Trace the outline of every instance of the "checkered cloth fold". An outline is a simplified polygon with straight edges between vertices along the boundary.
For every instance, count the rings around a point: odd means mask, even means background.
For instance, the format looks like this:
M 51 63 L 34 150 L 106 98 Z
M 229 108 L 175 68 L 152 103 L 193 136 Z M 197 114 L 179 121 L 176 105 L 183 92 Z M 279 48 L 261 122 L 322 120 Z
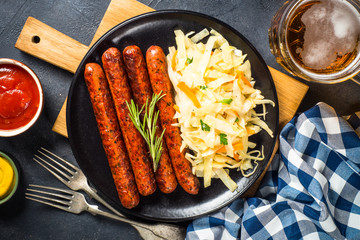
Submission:
M 258 190 L 255 197 L 245 199 L 239 198 L 230 205 L 211 215 L 194 220 L 188 227 L 186 239 L 319 239 L 360 239 L 360 139 L 355 130 L 359 130 L 360 124 L 359 115 L 355 115 L 347 121 L 337 115 L 333 108 L 324 103 L 320 103 L 309 110 L 301 114 L 288 123 L 281 132 L 279 153 L 275 157 L 268 170 Z

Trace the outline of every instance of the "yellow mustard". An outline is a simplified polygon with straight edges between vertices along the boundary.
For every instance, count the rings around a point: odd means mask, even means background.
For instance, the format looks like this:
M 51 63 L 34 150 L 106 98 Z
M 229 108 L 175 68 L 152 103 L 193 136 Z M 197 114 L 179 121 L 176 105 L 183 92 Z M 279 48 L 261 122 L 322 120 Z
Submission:
M 9 162 L 5 159 L 1 157 L 0 158 L 0 199 L 2 199 L 6 197 L 11 191 L 14 185 L 13 183 L 14 177 L 14 171 L 12 167 Z

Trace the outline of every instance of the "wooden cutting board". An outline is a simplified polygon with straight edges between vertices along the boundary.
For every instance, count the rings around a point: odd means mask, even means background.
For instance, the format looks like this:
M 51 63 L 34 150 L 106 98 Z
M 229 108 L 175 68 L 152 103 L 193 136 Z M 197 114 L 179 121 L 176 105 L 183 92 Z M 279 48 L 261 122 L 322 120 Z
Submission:
M 100 37 L 114 26 L 130 18 L 148 12 L 155 10 L 135 0 L 112 0 L 109 5 L 89 47 L 77 41 L 32 17 L 28 18 L 19 36 L 15 46 L 18 49 L 43 60 L 73 73 L 75 72 L 81 61 L 88 50 L 96 41 Z M 308 89 L 308 86 L 278 71 L 273 68 L 269 67 L 272 76 L 276 87 L 279 103 L 279 117 L 280 129 L 288 122 L 292 119 Z M 53 131 L 67 137 L 66 118 L 66 100 L 53 126 Z M 277 149 L 276 146 L 274 153 Z

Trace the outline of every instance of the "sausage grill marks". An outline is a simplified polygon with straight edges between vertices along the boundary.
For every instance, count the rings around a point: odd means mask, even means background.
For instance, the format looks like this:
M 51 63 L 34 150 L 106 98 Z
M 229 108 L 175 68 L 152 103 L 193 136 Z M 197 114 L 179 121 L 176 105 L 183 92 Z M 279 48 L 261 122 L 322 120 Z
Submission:
M 126 103 L 130 103 L 132 97 L 131 94 L 130 88 L 127 81 L 127 76 L 120 52 L 117 48 L 110 48 L 103 53 L 102 58 L 103 67 L 109 84 L 116 111 L 120 126 L 128 152 L 130 160 L 135 177 L 137 187 L 140 194 L 144 196 L 152 194 L 156 189 L 156 184 L 151 160 L 147 150 L 147 146 L 145 141 L 132 122 L 129 116 L 129 110 Z
M 84 76 L 90 97 L 101 139 L 108 161 L 121 204 L 126 208 L 132 208 L 138 205 L 139 201 L 139 195 L 133 173 L 130 164 L 126 148 L 122 138 L 115 110 L 113 104 L 108 84 L 101 66 L 95 63 L 90 63 L 85 66 Z
M 198 194 L 200 184 L 198 178 L 192 174 L 190 162 L 185 157 L 184 153 L 180 151 L 182 140 L 180 134 L 180 128 L 171 125 L 177 121 L 173 117 L 175 113 L 173 96 L 171 83 L 167 71 L 167 67 L 165 55 L 162 49 L 157 46 L 151 46 L 146 53 L 146 59 L 151 85 L 154 93 L 159 94 L 161 91 L 164 96 L 157 104 L 158 109 L 160 109 L 159 115 L 162 127 L 166 130 L 164 136 L 170 155 L 177 180 L 184 190 L 190 194 Z
M 141 49 L 137 46 L 134 45 L 126 47 L 123 51 L 123 56 L 124 62 L 128 76 L 130 86 L 132 90 L 134 101 L 140 108 L 145 105 L 147 100 L 150 103 L 153 94 L 144 57 L 141 51 Z M 155 173 L 155 178 L 158 186 L 161 191 L 165 193 L 170 193 L 174 191 L 177 187 L 177 183 L 174 171 L 172 167 L 171 160 L 169 156 L 167 148 L 164 142 L 162 143 L 163 151 L 161 157 L 159 161 L 158 167 Z M 157 137 L 161 137 L 162 129 L 158 120 L 155 126 L 157 126 L 156 135 Z M 144 113 L 144 109 L 141 117 L 143 118 Z

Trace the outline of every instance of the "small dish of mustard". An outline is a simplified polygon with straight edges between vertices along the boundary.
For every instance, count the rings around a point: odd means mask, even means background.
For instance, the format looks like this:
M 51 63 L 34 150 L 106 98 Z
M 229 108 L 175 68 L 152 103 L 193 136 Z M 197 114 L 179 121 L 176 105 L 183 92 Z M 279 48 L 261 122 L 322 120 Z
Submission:
M 19 173 L 16 165 L 12 159 L 9 156 L 2 152 L 0 152 L 0 205 L 4 204 L 5 203 L 10 199 L 12 198 L 16 191 L 18 187 L 19 179 Z

